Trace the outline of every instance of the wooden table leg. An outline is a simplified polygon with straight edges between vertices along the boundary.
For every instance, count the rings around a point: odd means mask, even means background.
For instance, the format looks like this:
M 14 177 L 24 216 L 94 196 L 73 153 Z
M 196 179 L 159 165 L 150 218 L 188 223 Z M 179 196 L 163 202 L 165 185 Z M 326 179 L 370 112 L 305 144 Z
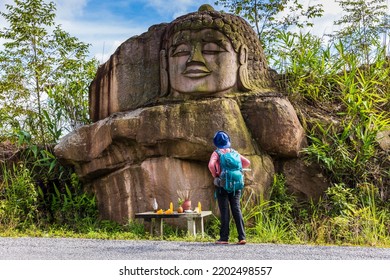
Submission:
M 204 237 L 204 221 L 203 217 L 196 217 L 195 219 L 197 231 L 198 232 L 201 234 L 202 238 Z
M 202 238 L 204 238 L 204 221 L 203 217 L 200 218 L 200 222 L 201 234 Z
M 161 238 L 163 238 L 163 219 L 161 218 L 155 218 L 157 232 L 156 233 L 160 235 Z
M 195 221 L 193 217 L 189 217 L 188 219 L 187 217 L 187 223 L 188 233 L 191 235 L 196 236 L 196 225 Z
M 148 218 L 144 218 L 144 221 L 149 224 L 149 230 L 145 230 L 148 231 L 151 236 L 153 235 L 153 224 L 154 220 L 153 222 L 154 219 Z
M 152 236 L 156 235 L 160 235 L 161 239 L 163 236 L 163 219 L 161 218 L 145 218 L 144 220 L 149 223 L 149 234 Z

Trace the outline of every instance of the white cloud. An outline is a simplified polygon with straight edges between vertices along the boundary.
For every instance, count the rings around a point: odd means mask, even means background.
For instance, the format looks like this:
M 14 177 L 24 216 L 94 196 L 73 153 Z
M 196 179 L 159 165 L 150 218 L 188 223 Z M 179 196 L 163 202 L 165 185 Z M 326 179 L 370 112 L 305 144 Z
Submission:
M 89 0 L 56 0 L 57 10 L 57 19 L 56 23 L 61 25 L 62 28 L 76 38 L 85 43 L 91 44 L 90 50 L 91 56 L 96 58 L 101 63 L 105 62 L 121 43 L 131 37 L 142 33 L 146 31 L 148 27 L 142 26 L 142 23 L 136 23 L 114 14 L 108 9 L 87 6 Z M 92 14 L 91 12 L 88 18 L 86 9 L 94 9 Z M 116 1 L 114 5 L 121 5 L 120 1 Z
M 332 33 L 339 28 L 334 25 L 334 21 L 341 17 L 342 10 L 339 5 L 335 0 L 323 0 L 319 1 L 314 0 L 314 1 L 310 0 L 309 3 L 312 5 L 318 2 L 323 5 L 324 12 L 322 18 L 317 18 L 313 20 L 314 26 L 309 31 L 316 35 L 321 37 L 327 34 Z
M 146 0 L 148 6 L 154 9 L 159 12 L 159 14 L 163 15 L 167 15 L 167 14 L 171 15 L 172 20 L 180 16 L 191 12 L 195 12 L 203 4 L 211 4 L 216 10 L 216 6 L 214 4 L 215 0 L 205 0 L 200 2 L 195 0 L 183 0 L 169 1 L 168 5 L 166 0 Z
M 316 0 L 312 0 L 308 2 L 311 4 L 321 3 L 325 12 L 324 13 L 325 18 L 327 16 L 340 15 L 341 13 L 341 9 L 339 5 L 336 1 L 337 0 L 319 0 L 321 1 Z
M 0 3 L 0 11 L 4 12 L 5 14 L 6 12 L 7 14 L 8 10 L 6 10 L 6 4 L 12 4 L 13 2 L 13 0 L 1 0 Z M 5 19 L 1 16 L 0 19 L 0 27 L 1 29 L 7 25 L 7 23 Z
M 91 44 L 90 50 L 93 57 L 94 57 L 101 63 L 105 62 L 109 56 L 113 53 L 120 44 L 132 36 L 141 34 L 146 31 L 141 25 L 141 27 L 128 24 L 128 22 L 104 22 L 100 23 L 92 22 L 87 22 L 80 20 L 74 21 L 66 21 L 60 22 L 62 28 L 81 41 L 85 43 Z
M 57 8 L 56 13 L 58 19 L 66 18 L 82 17 L 84 13 L 84 8 L 86 8 L 88 0 L 55 0 L 56 8 Z
M 335 29 L 333 22 L 341 16 L 341 10 L 339 6 L 336 2 L 336 0 L 301 0 L 299 4 L 302 4 L 304 9 L 310 6 L 322 5 L 324 11 L 322 17 L 318 18 L 310 19 L 308 20 L 314 23 L 314 27 L 306 27 L 302 32 L 309 32 L 320 37 L 326 34 L 332 33 Z M 288 9 L 285 9 L 284 16 L 286 16 L 289 11 Z
M 1 0 L 0 3 L 0 11 L 4 12 L 5 13 L 7 12 L 6 7 L 6 6 L 4 5 L 13 3 L 13 1 L 11 0 Z M 0 30 L 2 30 L 8 25 L 5 19 L 1 16 L 0 17 Z M 1 39 L 0 40 L 0 51 L 5 41 L 6 40 Z
M 101 63 L 107 61 L 110 57 L 123 42 L 124 41 L 111 41 L 107 42 L 102 42 L 102 45 L 103 47 L 101 51 L 94 54 L 94 56 L 97 60 L 101 62 Z

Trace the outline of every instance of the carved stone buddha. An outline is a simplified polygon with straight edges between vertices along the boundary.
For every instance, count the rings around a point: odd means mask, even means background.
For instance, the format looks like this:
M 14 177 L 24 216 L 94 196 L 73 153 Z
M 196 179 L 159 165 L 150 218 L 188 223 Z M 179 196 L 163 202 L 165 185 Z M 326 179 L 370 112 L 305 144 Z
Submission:
M 258 195 L 265 193 L 272 183 L 275 172 L 284 173 L 291 190 L 309 197 L 315 196 L 325 188 L 326 182 L 314 179 L 317 169 L 306 174 L 307 169 L 299 157 L 300 151 L 306 144 L 305 134 L 293 107 L 286 97 L 274 88 L 261 45 L 255 33 L 246 21 L 237 16 L 213 10 L 210 6 L 204 5 L 196 12 L 179 17 L 170 23 L 153 26 L 144 34 L 131 38 L 122 44 L 106 63 L 99 68 L 90 90 L 90 108 L 92 123 L 69 134 L 56 146 L 55 153 L 65 163 L 74 165 L 85 186 L 95 193 L 102 218 L 125 222 L 136 213 L 151 210 L 151 200 L 156 196 L 159 206 L 168 208 L 170 201 L 177 202 L 177 189 L 193 190 L 193 201 L 201 201 L 203 210 L 215 210 L 213 181 L 207 167 L 209 157 L 214 148 L 212 142 L 215 131 L 224 130 L 230 135 L 234 148 L 251 160 L 252 172 L 246 174 L 246 192 Z M 309 182 L 315 180 L 306 188 L 301 181 Z

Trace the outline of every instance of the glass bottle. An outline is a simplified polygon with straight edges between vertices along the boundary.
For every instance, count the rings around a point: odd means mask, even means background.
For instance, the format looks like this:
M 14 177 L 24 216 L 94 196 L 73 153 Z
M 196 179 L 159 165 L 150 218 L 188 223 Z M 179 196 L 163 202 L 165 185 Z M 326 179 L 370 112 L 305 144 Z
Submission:
M 155 197 L 154 199 L 153 197 L 152 206 L 155 213 L 158 209 L 158 204 Z

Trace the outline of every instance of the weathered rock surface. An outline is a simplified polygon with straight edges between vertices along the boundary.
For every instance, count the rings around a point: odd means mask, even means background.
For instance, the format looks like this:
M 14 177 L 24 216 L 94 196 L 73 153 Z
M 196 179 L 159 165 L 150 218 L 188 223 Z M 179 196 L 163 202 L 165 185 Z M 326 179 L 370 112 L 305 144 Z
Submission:
M 274 165 L 269 155 L 256 153 L 258 147 L 252 140 L 236 100 L 225 98 L 217 98 L 199 101 L 189 101 L 179 104 L 160 105 L 117 114 L 87 126 L 82 127 L 66 136 L 55 149 L 56 155 L 64 161 L 73 164 L 81 178 L 88 184 L 97 196 L 102 217 L 123 222 L 133 216 L 135 212 L 151 210 L 151 199 L 156 196 L 162 208 L 168 208 L 170 201 L 177 202 L 177 189 L 194 189 L 193 201 L 202 201 L 203 209 L 215 209 L 215 203 L 213 196 L 214 187 L 207 163 L 214 148 L 210 144 L 216 130 L 221 129 L 228 131 L 236 149 L 251 160 L 252 170 L 246 177 L 246 185 L 257 193 L 262 193 L 270 186 L 274 172 Z
M 133 163 L 137 163 L 149 157 L 164 156 L 207 162 L 211 153 L 214 149 L 210 144 L 215 131 L 219 129 L 225 129 L 229 132 L 237 150 L 246 155 L 254 154 L 255 150 L 251 138 L 241 114 L 237 102 L 231 99 L 218 99 L 199 101 L 191 101 L 180 104 L 171 104 L 148 107 L 125 113 L 119 113 L 90 125 L 82 127 L 77 131 L 66 136 L 56 148 L 55 153 L 61 158 L 73 164 L 83 163 L 82 169 L 78 170 L 82 178 L 92 173 L 95 177 L 99 171 L 103 173 L 129 161 Z
M 91 84 L 90 89 L 89 103 L 91 120 L 95 121 L 103 119 L 116 112 L 121 112 L 137 108 L 150 102 L 158 97 L 160 93 L 160 77 L 159 54 L 161 46 L 161 38 L 165 30 L 166 24 L 151 26 L 148 31 L 138 36 L 133 37 L 121 44 L 116 51 L 107 62 L 99 67 L 95 78 Z
M 377 137 L 376 138 L 379 145 L 383 151 L 390 151 L 390 130 L 384 130 L 377 133 Z
M 285 175 L 286 184 L 290 191 L 299 197 L 305 199 L 318 199 L 330 185 L 330 183 L 327 178 L 323 175 L 318 165 L 312 164 L 309 165 L 300 159 L 289 159 L 281 163 L 281 173 Z
M 254 138 L 261 148 L 270 154 L 285 157 L 298 157 L 300 151 L 307 145 L 305 133 L 293 107 L 289 101 L 285 98 L 277 97 L 271 97 L 255 98 L 251 97 L 244 105 L 243 112 L 249 128 L 252 133 Z

